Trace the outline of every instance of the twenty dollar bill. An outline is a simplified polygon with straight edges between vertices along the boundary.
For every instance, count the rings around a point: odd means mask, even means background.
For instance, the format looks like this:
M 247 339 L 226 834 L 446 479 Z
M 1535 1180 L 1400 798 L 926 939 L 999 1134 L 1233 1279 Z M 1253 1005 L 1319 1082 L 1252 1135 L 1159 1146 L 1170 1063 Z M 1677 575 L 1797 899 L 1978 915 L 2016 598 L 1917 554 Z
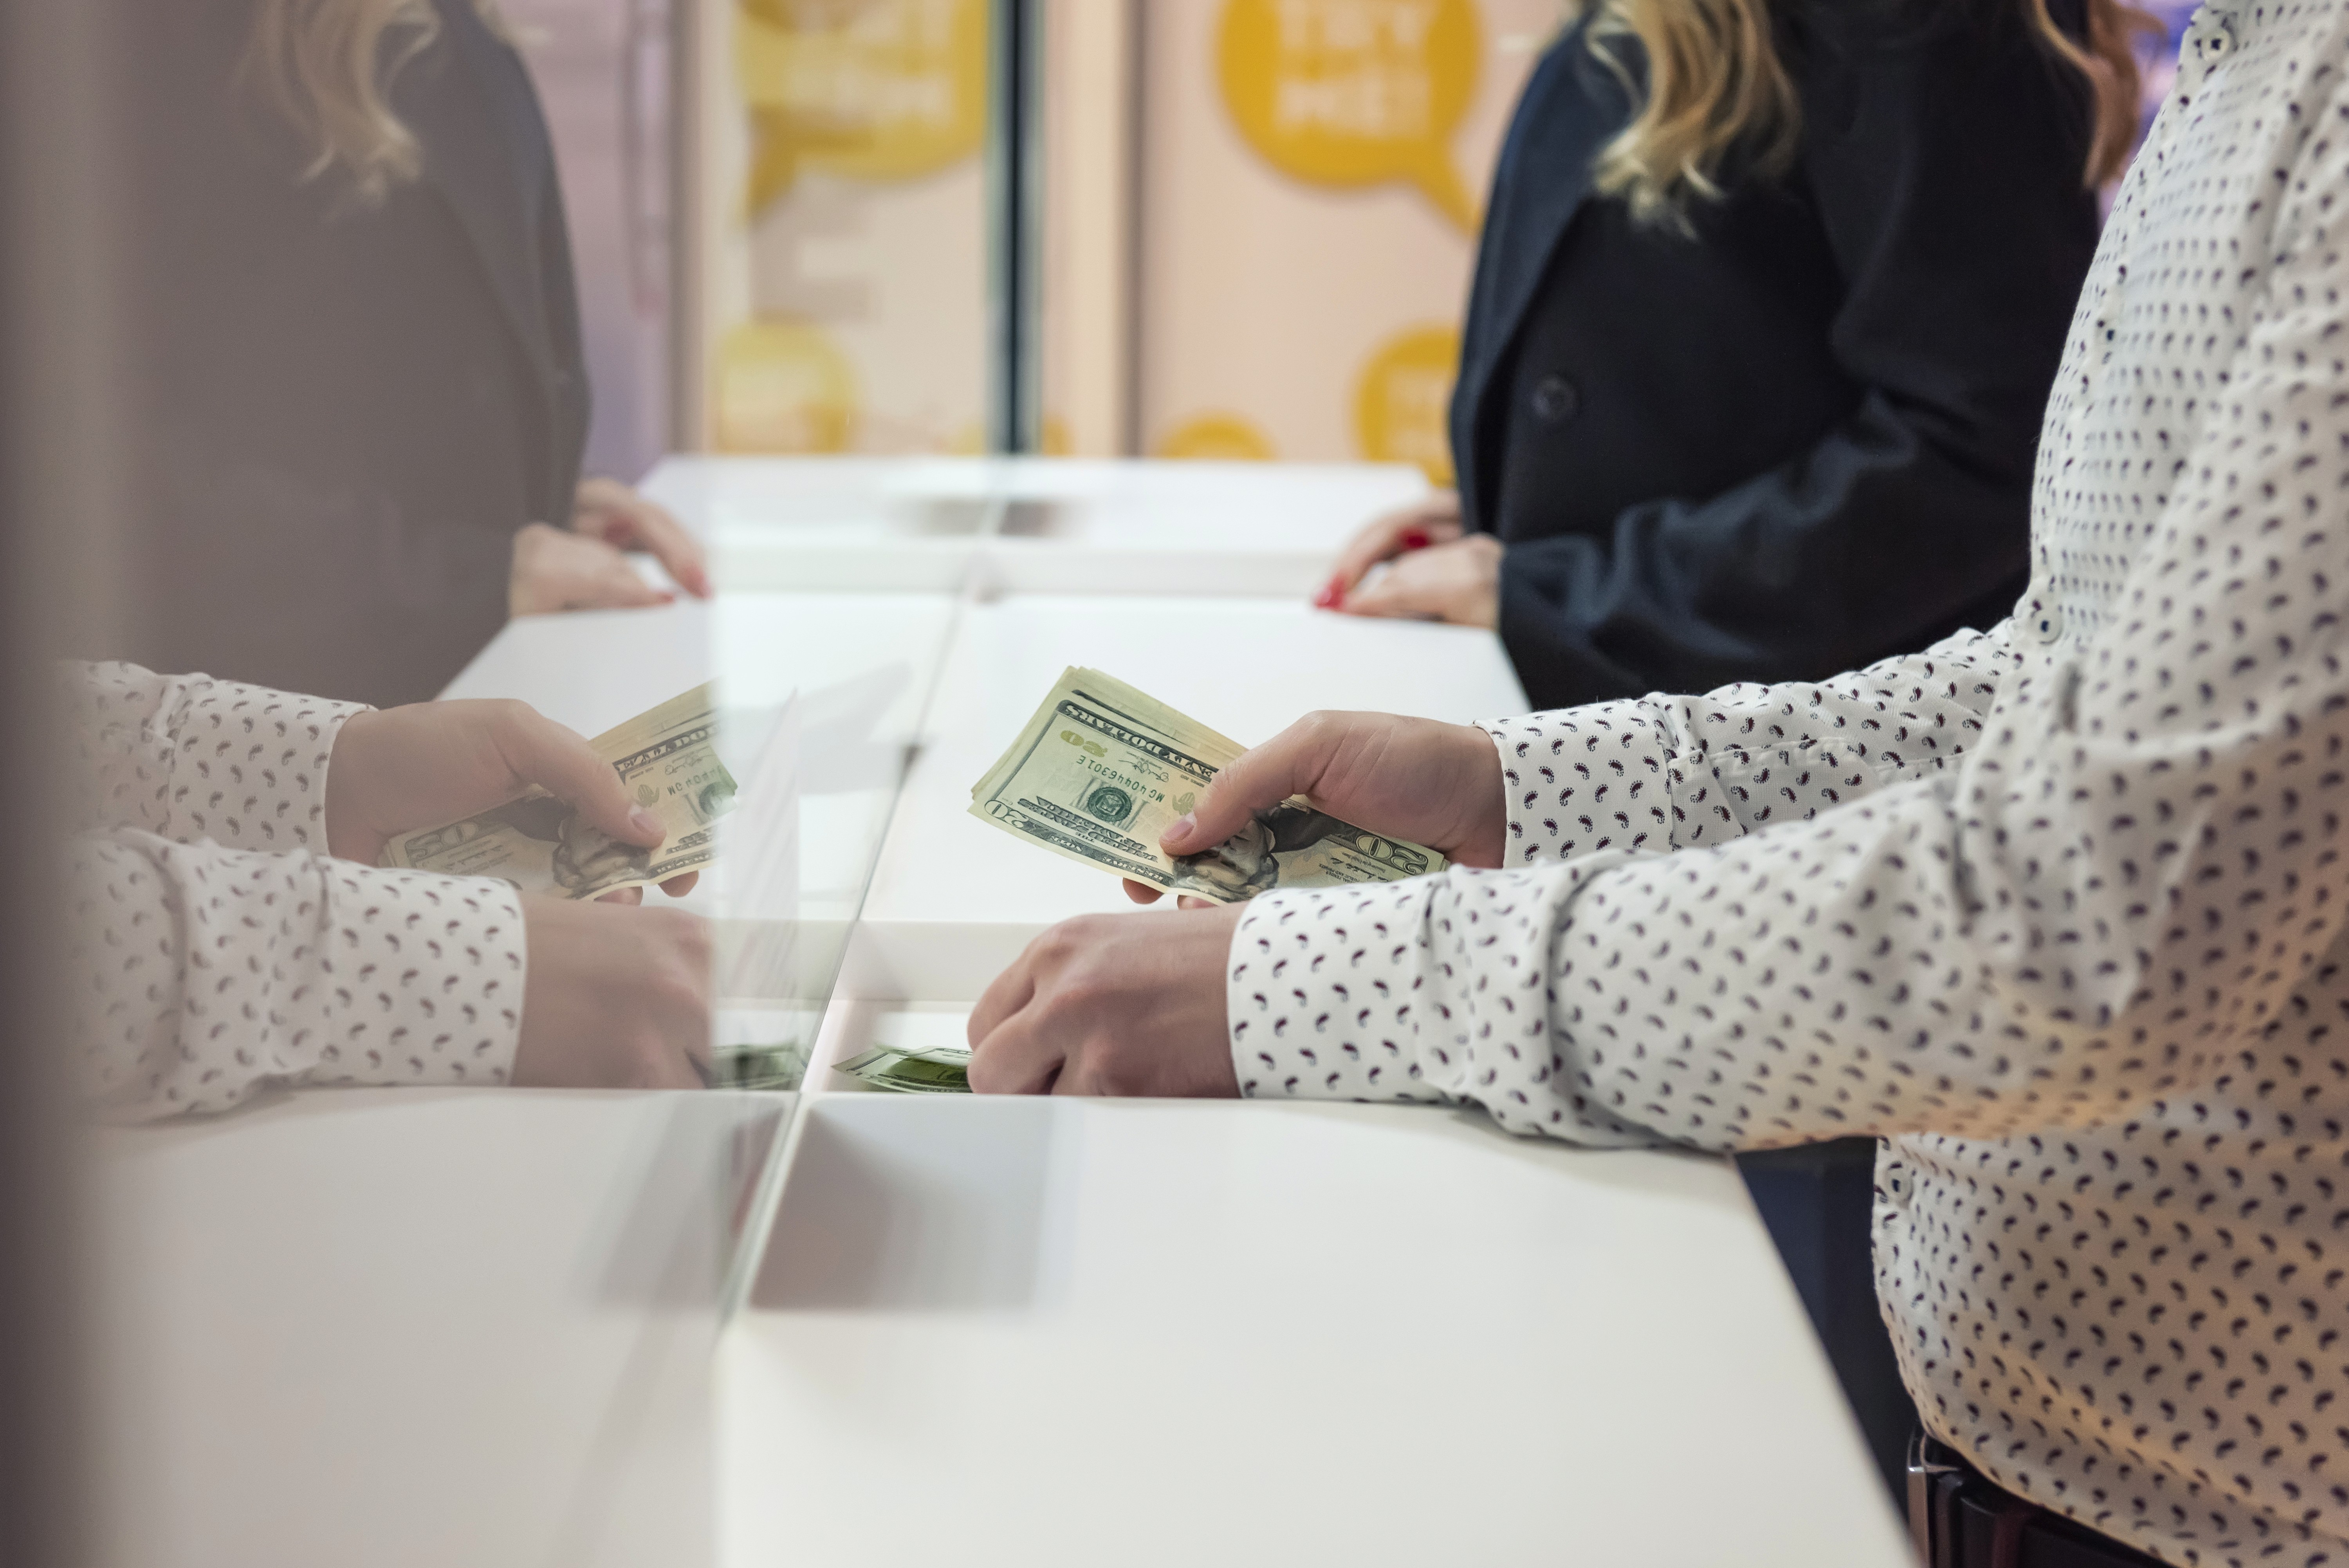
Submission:
M 1443 870 L 1449 862 L 1431 848 L 1364 831 L 1310 806 L 1301 795 L 1257 813 L 1249 826 L 1208 852 L 1172 858 L 1157 846 L 1163 830 L 1192 809 L 1202 788 L 1247 748 L 1122 682 L 1093 670 L 1071 668 L 1011 746 L 973 790 L 972 815 L 1053 852 L 1171 892 L 1224 903 L 1239 902 L 1268 890 L 1394 880 Z
M 715 752 L 714 685 L 705 683 L 590 741 L 591 749 L 616 767 L 630 797 L 664 825 L 667 835 L 654 850 L 618 842 L 585 823 L 569 805 L 541 789 L 464 821 L 403 836 L 388 845 L 379 864 L 460 876 L 486 876 L 504 879 L 523 892 L 579 899 L 662 881 L 709 866 L 714 858 L 714 820 L 731 808 L 737 785 Z
M 836 1065 L 836 1070 L 881 1089 L 903 1093 L 926 1094 L 970 1094 L 968 1076 L 970 1052 L 947 1048 L 905 1050 L 880 1044 Z

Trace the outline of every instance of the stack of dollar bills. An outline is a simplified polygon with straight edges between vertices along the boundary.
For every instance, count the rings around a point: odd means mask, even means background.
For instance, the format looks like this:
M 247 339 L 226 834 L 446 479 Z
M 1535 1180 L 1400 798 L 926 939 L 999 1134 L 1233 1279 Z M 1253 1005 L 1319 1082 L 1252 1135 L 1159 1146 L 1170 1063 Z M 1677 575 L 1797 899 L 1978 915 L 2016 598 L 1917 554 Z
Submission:
M 971 815 L 1052 853 L 1171 892 L 1228 905 L 1269 890 L 1395 880 L 1443 870 L 1449 862 L 1433 848 L 1365 831 L 1315 808 L 1301 795 L 1257 812 L 1248 826 L 1211 850 L 1174 858 L 1158 848 L 1161 833 L 1194 807 L 1204 786 L 1247 748 L 1100 670 L 1071 667 L 1007 752 L 972 790 Z
M 801 1088 L 810 1057 L 807 1046 L 796 1041 L 775 1044 L 721 1046 L 714 1053 L 711 1087 L 767 1091 L 790 1091 Z
M 943 1046 L 912 1050 L 878 1045 L 836 1065 L 835 1069 L 879 1089 L 911 1094 L 971 1094 L 968 1077 L 970 1051 Z
M 592 750 L 614 765 L 634 802 L 652 814 L 668 830 L 661 845 L 650 850 L 616 841 L 588 825 L 566 805 L 541 789 L 463 821 L 402 836 L 387 846 L 378 864 L 452 875 L 498 877 L 527 894 L 581 899 L 665 881 L 710 865 L 715 857 L 714 820 L 732 808 L 737 785 L 716 753 L 715 686 L 710 682 L 672 699 L 589 742 Z

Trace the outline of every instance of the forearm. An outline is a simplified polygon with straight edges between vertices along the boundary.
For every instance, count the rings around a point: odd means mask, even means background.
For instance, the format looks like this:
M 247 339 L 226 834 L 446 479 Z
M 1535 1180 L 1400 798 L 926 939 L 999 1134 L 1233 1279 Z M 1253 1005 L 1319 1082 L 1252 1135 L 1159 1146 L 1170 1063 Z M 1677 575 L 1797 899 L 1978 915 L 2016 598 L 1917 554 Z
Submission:
M 1251 902 L 1234 936 L 1227 970 L 1226 1002 L 1236 1075 L 1243 1096 L 1483 1105 L 1511 1127 L 1597 1147 L 1635 1146 L 1663 1141 L 1565 1082 L 1564 1040 L 1552 1034 L 1544 998 L 1549 976 L 1524 940 L 1506 938 L 1539 909 L 1547 919 L 1588 878 L 1629 858 L 1619 850 L 1533 872 L 1454 872 L 1392 884 L 1266 895 Z M 1492 950 L 1496 935 L 1512 943 L 1506 953 Z
M 2012 659 L 2003 626 L 1988 634 L 1963 633 L 1928 649 L 1825 681 L 1735 685 L 1696 697 L 1654 695 L 1482 723 L 1500 753 L 1506 793 L 1508 866 L 1567 858 L 1612 848 L 1659 851 L 1720 843 L 1771 823 L 1805 818 L 1902 777 L 1945 769 L 1973 743 Z

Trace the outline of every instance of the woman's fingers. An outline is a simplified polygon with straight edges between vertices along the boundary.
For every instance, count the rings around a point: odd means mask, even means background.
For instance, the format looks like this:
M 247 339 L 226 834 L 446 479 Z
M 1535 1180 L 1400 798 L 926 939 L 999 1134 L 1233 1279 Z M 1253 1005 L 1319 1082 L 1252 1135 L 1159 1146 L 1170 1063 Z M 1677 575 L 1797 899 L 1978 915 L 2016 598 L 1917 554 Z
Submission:
M 708 598 L 711 592 L 705 553 L 700 544 L 670 513 L 661 506 L 638 497 L 637 524 L 644 546 L 655 556 L 672 577 L 697 597 Z
M 1150 885 L 1127 878 L 1122 883 L 1126 895 L 1133 903 L 1147 905 L 1157 901 L 1162 896 L 1161 890 Z
M 648 847 L 659 844 L 667 831 L 653 815 L 632 801 L 613 765 L 595 753 L 583 737 L 518 702 L 504 709 L 499 722 L 497 741 L 508 764 L 522 783 L 536 785 L 573 805 L 590 825 L 618 840 Z
M 1299 721 L 1263 745 L 1251 749 L 1225 767 L 1200 794 L 1193 811 L 1178 820 L 1161 836 L 1161 849 L 1174 855 L 1196 854 L 1222 842 L 1245 826 L 1255 814 L 1299 794 L 1311 794 L 1322 773 L 1336 740 L 1340 716 L 1315 712 Z
M 1416 552 L 1396 562 L 1380 580 L 1341 606 L 1348 614 L 1436 620 L 1454 625 L 1493 628 L 1497 626 L 1499 583 L 1505 548 L 1492 535 L 1478 534 Z
M 709 597 L 710 591 L 706 558 L 701 544 L 664 507 L 625 484 L 606 478 L 582 482 L 576 526 L 621 549 L 639 549 L 653 554 L 675 581 L 697 597 Z
M 1333 564 L 1332 576 L 1322 595 L 1323 607 L 1334 607 L 1354 590 L 1371 567 L 1397 555 L 1403 549 L 1402 539 L 1415 521 L 1407 514 L 1390 514 L 1377 519 L 1360 531 L 1340 554 Z
M 1420 555 L 1397 562 L 1375 583 L 1349 597 L 1340 607 L 1344 613 L 1366 617 L 1397 618 L 1440 618 L 1441 609 L 1437 596 L 1440 587 L 1433 568 L 1435 559 L 1432 555 Z
M 1367 524 L 1340 554 L 1333 565 L 1333 575 L 1315 602 L 1322 607 L 1336 608 L 1343 605 L 1372 566 L 1413 551 L 1459 538 L 1461 530 L 1458 493 L 1444 490 L 1421 502 L 1386 514 Z
M 673 596 L 645 582 L 617 548 L 595 537 L 533 524 L 517 534 L 510 596 L 510 611 L 516 616 L 579 609 L 645 607 L 668 603 Z
M 670 603 L 674 596 L 647 583 L 618 549 L 599 540 L 581 540 L 582 544 L 592 547 L 601 558 L 592 563 L 582 563 L 573 591 L 563 597 L 565 609 L 645 607 Z

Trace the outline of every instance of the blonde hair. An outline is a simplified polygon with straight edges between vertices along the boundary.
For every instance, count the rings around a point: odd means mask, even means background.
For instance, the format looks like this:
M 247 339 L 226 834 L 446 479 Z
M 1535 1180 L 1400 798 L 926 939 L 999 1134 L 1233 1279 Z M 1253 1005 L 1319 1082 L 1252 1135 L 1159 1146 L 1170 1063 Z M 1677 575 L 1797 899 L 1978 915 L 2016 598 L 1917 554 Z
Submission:
M 1734 146 L 1763 175 L 1783 173 L 1794 161 L 1802 131 L 1800 97 L 1775 47 L 1769 0 L 1585 0 L 1588 47 L 1634 89 L 1641 106 L 1630 123 L 1599 153 L 1594 174 L 1598 190 L 1625 198 L 1638 220 L 1684 227 L 1687 202 L 1719 197 L 1721 169 Z M 2141 73 L 2132 43 L 2136 34 L 2162 31 L 2159 22 L 2121 0 L 2086 0 L 2087 39 L 2084 47 L 2055 24 L 2044 0 L 2019 0 L 2029 24 L 2044 47 L 2087 78 L 2094 94 L 2093 131 L 2083 182 L 2093 189 L 2117 176 L 2127 162 L 2137 124 Z M 1637 39 L 1646 58 L 1645 88 L 1635 82 L 1606 42 L 1626 36 Z
M 239 73 L 240 84 L 290 128 L 305 158 L 300 177 L 308 182 L 339 173 L 361 202 L 378 202 L 393 186 L 416 178 L 422 167 L 422 148 L 392 110 L 385 94 L 393 77 L 437 37 L 440 23 L 430 0 L 255 0 L 254 26 Z M 501 26 L 493 0 L 473 0 L 475 7 L 492 26 Z

